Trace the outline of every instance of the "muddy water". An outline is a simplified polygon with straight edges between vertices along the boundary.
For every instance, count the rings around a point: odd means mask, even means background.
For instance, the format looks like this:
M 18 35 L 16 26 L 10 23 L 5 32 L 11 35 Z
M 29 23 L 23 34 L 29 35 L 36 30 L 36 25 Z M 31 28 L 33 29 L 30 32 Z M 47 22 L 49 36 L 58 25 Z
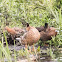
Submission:
M 35 58 L 33 59 L 33 55 L 31 55 L 31 59 L 33 60 L 31 62 L 62 62 L 62 48 L 59 48 L 59 50 L 58 50 L 53 47 L 53 51 L 52 52 L 54 55 L 51 54 L 51 56 L 49 55 L 50 53 L 49 52 L 47 53 L 47 49 L 49 49 L 49 47 L 41 47 L 41 53 L 37 55 L 38 57 L 37 57 L 37 61 L 36 61 L 36 58 L 35 55 L 34 56 Z M 15 51 L 18 51 L 21 50 L 24 46 L 17 46 L 16 44 L 15 46 L 12 45 L 9 46 L 9 48 L 11 51 L 14 51 L 15 48 Z M 26 58 L 22 57 L 22 60 L 21 57 L 17 57 L 18 62 L 28 62 L 28 60 Z M 5 60 L 5 62 L 7 62 L 7 59 L 4 59 Z M 14 62 L 14 59 L 12 58 L 12 61 Z M 12 53 L 12 56 L 14 56 L 14 54 Z M 52 59 L 53 56 L 55 57 Z M 21 60 L 19 61 L 19 60 Z M 51 56 L 52 56 L 52 57 Z M 34 59 L 35 59 L 35 60 Z
M 49 49 L 48 47 L 45 48 L 45 47 L 40 48 L 42 49 L 42 52 L 41 51 L 40 57 L 38 62 L 62 62 L 62 53 L 61 52 L 62 49 L 60 48 L 59 49 L 56 49 L 54 47 L 52 47 L 53 48 L 53 51 L 52 52 L 53 54 L 51 54 L 49 52 L 47 53 L 47 50 L 46 49 Z M 52 59 L 52 58 L 54 58 Z M 45 50 L 45 51 L 44 50 Z M 50 54 L 50 55 L 49 55 Z

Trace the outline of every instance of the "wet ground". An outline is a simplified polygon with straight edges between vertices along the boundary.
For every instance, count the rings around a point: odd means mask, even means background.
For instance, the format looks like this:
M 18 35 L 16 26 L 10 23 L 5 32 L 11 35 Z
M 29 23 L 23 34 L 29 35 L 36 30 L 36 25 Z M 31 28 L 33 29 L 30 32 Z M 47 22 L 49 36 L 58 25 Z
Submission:
M 52 47 L 52 51 L 53 49 L 52 53 L 49 49 L 51 48 L 45 46 L 43 47 L 41 47 L 40 50 L 41 50 L 40 53 L 37 54 L 37 56 L 34 54 L 30 54 L 29 57 L 31 61 L 32 62 L 62 62 L 62 48 L 60 48 L 57 50 L 56 48 Z M 10 45 L 9 48 L 11 51 L 14 51 L 14 48 L 16 52 L 22 49 L 24 46 L 19 46 L 15 45 L 14 47 L 14 45 Z M 25 56 L 21 57 L 22 56 L 17 56 L 17 62 L 30 62 L 26 59 L 28 58 L 23 57 Z M 14 62 L 14 59 L 12 57 L 12 61 Z M 6 61 L 4 62 L 7 62 L 7 59 L 3 59 Z M 12 55 L 13 56 L 14 56 L 13 52 Z M 36 46 L 35 48 L 37 48 Z

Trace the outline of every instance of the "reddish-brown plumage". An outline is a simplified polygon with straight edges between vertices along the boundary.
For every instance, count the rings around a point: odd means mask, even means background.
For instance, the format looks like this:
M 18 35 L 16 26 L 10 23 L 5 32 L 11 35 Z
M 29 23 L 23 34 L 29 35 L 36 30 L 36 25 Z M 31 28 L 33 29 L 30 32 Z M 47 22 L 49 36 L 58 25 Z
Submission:
M 41 31 L 40 34 L 40 40 L 45 41 L 53 39 L 52 38 L 52 36 L 56 36 L 57 34 L 58 33 L 54 30 L 49 30 L 51 31 L 45 31 L 47 32 Z
M 15 38 L 22 36 L 24 34 L 25 30 L 18 27 L 10 28 L 7 26 L 4 28 L 5 31 L 6 29 L 9 34 L 7 34 L 7 40 L 9 44 L 14 44 L 14 42 L 12 42 L 16 39 Z
M 10 28 L 7 26 L 6 25 L 5 30 L 9 31 L 7 32 L 10 33 L 10 34 L 12 38 L 13 41 L 14 39 L 18 33 L 18 32 L 13 29 L 14 28 Z
M 10 29 L 7 25 L 5 28 L 8 32 L 9 33 L 11 34 L 9 35 L 16 35 L 17 38 L 17 34 L 20 35 L 24 34 L 25 32 L 25 30 L 17 27 L 11 28 Z
M 33 43 L 36 43 L 40 38 L 40 34 L 38 30 L 34 27 L 27 25 L 26 29 L 27 31 L 23 36 L 21 39 L 22 44 L 26 44 L 33 45 Z
M 19 33 L 17 32 L 13 29 L 8 27 L 7 25 L 5 28 L 8 32 L 9 33 L 12 35 L 15 35 Z
M 45 41 L 53 39 L 52 38 L 52 36 L 56 36 L 57 34 L 57 32 L 55 28 L 53 27 L 51 27 L 47 26 L 50 28 L 46 28 L 46 31 L 41 31 L 40 34 L 40 40 Z

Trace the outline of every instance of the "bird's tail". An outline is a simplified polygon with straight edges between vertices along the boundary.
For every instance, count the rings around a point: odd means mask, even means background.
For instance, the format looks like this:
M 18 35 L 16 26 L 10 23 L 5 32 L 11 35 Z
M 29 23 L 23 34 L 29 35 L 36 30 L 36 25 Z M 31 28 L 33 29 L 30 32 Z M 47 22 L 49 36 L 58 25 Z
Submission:
M 21 38 L 17 38 L 15 39 L 21 43 Z

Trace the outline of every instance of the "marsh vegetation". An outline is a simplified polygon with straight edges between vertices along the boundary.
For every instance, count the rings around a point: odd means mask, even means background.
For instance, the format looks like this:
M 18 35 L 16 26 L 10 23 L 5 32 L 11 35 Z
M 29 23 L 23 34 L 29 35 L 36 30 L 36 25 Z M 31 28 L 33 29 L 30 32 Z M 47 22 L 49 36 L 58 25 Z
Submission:
M 0 61 L 3 62 L 23 62 L 21 61 L 30 62 L 62 62 L 62 0 L 0 0 Z M 23 50 L 23 47 L 25 46 L 16 44 L 15 40 L 16 42 L 15 38 L 13 42 L 12 40 L 13 44 L 14 45 L 10 44 L 9 46 L 7 39 L 8 35 L 9 36 L 8 32 L 4 30 L 5 26 L 7 26 L 11 28 L 16 27 L 23 28 L 27 27 L 26 26 L 27 21 L 31 26 L 37 27 L 44 26 L 45 23 L 48 23 L 51 28 L 52 26 L 56 28 L 56 30 L 58 30 L 59 31 L 56 37 L 52 37 L 52 39 L 47 41 L 46 40 L 46 44 L 48 44 L 48 46 L 44 46 L 43 42 L 40 40 L 34 45 L 35 47 L 35 51 L 30 53 L 27 49 Z M 11 37 L 10 39 L 9 43 L 11 41 Z M 29 48 L 31 48 L 30 46 Z

